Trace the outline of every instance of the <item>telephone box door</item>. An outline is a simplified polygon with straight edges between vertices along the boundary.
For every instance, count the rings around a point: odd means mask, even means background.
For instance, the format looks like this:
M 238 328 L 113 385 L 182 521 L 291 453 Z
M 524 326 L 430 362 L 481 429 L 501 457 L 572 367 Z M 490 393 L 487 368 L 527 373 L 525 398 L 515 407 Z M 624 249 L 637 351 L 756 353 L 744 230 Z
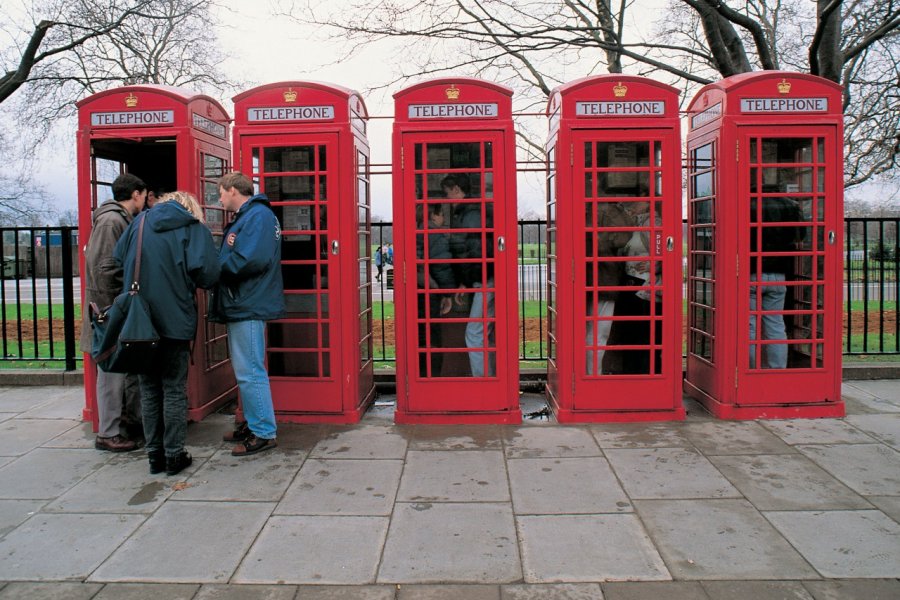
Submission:
M 508 346 L 508 310 L 514 310 L 515 299 L 507 284 L 506 251 L 506 235 L 507 211 L 515 207 L 515 199 L 506 197 L 503 132 L 442 132 L 437 142 L 435 134 L 403 134 L 402 149 L 404 160 L 403 187 L 404 255 L 406 322 L 406 350 L 408 405 L 410 412 L 486 412 L 508 410 L 507 364 L 514 349 Z
M 282 227 L 282 270 L 287 317 L 268 323 L 267 364 L 276 412 L 337 412 L 341 411 L 340 353 L 331 347 L 341 339 L 339 312 L 341 275 L 339 258 L 338 227 L 339 188 L 335 173 L 338 154 L 337 134 L 305 134 L 301 136 L 286 135 L 246 136 L 241 145 L 243 171 L 251 174 L 259 192 L 266 194 Z
M 680 155 L 674 130 L 633 129 L 616 131 L 584 131 L 573 133 L 572 221 L 583 234 L 573 236 L 575 291 L 574 299 L 575 329 L 575 408 L 583 410 L 672 410 L 682 400 L 673 392 L 681 375 L 681 295 L 680 234 L 681 185 L 678 167 L 664 162 Z
M 737 151 L 748 151 L 748 159 L 739 161 L 738 184 L 739 203 L 738 226 L 738 304 L 744 325 L 738 328 L 737 364 L 743 376 L 739 378 L 737 404 L 747 405 L 766 403 L 782 394 L 785 386 L 806 391 L 797 395 L 799 401 L 820 402 L 823 397 L 832 397 L 833 378 L 840 375 L 837 363 L 839 336 L 838 323 L 840 292 L 838 229 L 841 225 L 839 207 L 840 166 L 830 159 L 836 155 L 836 131 L 832 126 L 778 127 L 740 127 Z

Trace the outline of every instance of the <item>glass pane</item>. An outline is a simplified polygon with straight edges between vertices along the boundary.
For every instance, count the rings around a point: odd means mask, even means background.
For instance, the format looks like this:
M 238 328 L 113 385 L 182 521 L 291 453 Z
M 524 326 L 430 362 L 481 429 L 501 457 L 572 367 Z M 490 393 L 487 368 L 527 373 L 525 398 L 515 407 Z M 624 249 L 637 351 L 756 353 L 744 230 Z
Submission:
M 627 172 L 602 172 L 598 174 L 597 184 L 597 195 L 603 197 L 648 197 L 650 189 L 650 173 L 645 171 L 631 171 Z
M 479 168 L 483 165 L 481 153 L 482 147 L 481 142 L 458 142 L 454 143 L 447 143 L 427 144 L 426 170 L 440 169 Z M 486 159 L 491 155 L 490 151 L 486 148 Z
M 644 166 L 649 166 L 650 158 L 650 142 L 597 142 L 597 159 L 599 168 L 635 167 Z
M 269 177 L 264 178 L 265 193 L 268 197 L 270 201 L 276 202 L 281 201 L 308 201 L 315 200 L 315 176 L 310 175 L 306 176 L 291 176 Z
M 301 377 L 319 377 L 319 354 L 306 352 L 275 352 L 269 351 L 267 367 L 270 376 Z
M 263 157 L 264 167 L 266 172 L 307 172 L 315 170 L 315 165 L 314 146 L 294 146 L 290 147 L 275 147 L 263 149 Z M 324 146 L 322 149 L 324 155 Z
M 283 323 L 275 322 L 268 325 L 268 336 L 267 345 L 271 348 L 318 348 L 320 343 L 326 340 L 320 340 L 319 333 L 319 324 L 315 322 L 307 323 Z
M 762 162 L 771 164 L 778 163 L 807 163 L 812 161 L 813 154 L 812 153 L 813 142 L 812 138 L 768 138 L 762 140 Z
M 712 144 L 710 143 L 699 147 L 693 150 L 693 167 L 695 171 L 703 170 L 712 168 L 713 155 L 712 154 Z
M 764 193 L 786 193 L 809 192 L 813 191 L 811 171 L 808 167 L 768 167 L 762 169 L 762 186 L 761 191 Z
M 584 153 L 585 157 L 584 164 L 585 168 L 591 168 L 593 165 L 593 143 L 589 142 L 584 142 Z
M 221 178 L 224 174 L 225 160 L 216 156 L 205 154 L 204 157 L 204 177 L 209 178 Z

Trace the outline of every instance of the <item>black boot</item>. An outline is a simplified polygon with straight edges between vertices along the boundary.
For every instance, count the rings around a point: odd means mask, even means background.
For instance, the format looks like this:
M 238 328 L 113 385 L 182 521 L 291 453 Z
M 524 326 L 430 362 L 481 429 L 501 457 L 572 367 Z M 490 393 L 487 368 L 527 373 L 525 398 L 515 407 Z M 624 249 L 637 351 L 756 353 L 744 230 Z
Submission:
M 166 470 L 166 458 L 163 450 L 148 452 L 149 463 L 150 467 L 150 474 L 157 474 Z
M 187 451 L 182 450 L 179 454 L 173 457 L 166 457 L 166 474 L 170 476 L 177 474 L 192 464 L 192 457 Z

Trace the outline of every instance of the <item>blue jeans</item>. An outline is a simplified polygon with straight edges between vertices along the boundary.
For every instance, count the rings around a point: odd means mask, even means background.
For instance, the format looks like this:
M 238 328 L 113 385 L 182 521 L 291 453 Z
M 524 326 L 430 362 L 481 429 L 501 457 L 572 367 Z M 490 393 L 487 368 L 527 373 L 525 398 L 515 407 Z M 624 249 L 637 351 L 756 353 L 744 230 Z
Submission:
M 276 438 L 276 424 L 269 380 L 265 365 L 265 322 L 257 319 L 227 323 L 228 344 L 233 368 L 236 378 L 244 415 L 252 433 L 259 438 L 272 439 Z
M 781 285 L 752 286 L 750 297 L 750 311 L 756 311 L 758 293 L 761 299 L 761 310 L 766 311 L 783 311 L 787 286 Z M 749 321 L 749 340 L 757 340 L 757 317 L 761 318 L 763 339 L 772 340 L 787 340 L 784 318 L 783 314 L 757 315 L 751 315 Z M 783 369 L 787 367 L 787 359 L 788 349 L 787 344 L 770 344 L 761 346 L 762 354 L 764 358 L 764 368 L 777 369 Z M 764 282 L 785 282 L 785 275 L 781 273 L 763 273 L 759 276 L 752 276 L 752 280 Z M 756 345 L 750 345 L 750 369 L 756 368 Z
M 488 329 L 486 339 L 484 334 L 485 323 L 481 320 L 484 316 L 491 320 L 494 316 L 494 292 L 487 292 L 481 293 L 477 292 L 472 294 L 472 301 L 469 318 L 478 320 L 467 322 L 465 333 L 466 347 L 471 348 L 495 348 L 494 325 L 492 320 L 485 322 Z M 495 369 L 496 353 L 492 351 L 488 353 L 489 360 L 487 373 L 485 373 L 485 351 L 469 352 L 470 367 L 473 377 L 495 376 Z M 475 283 L 472 288 L 479 289 L 483 286 L 479 283 Z M 487 285 L 493 288 L 493 280 L 489 280 Z
M 142 416 L 147 452 L 154 453 L 164 450 L 167 457 L 175 457 L 184 449 L 187 426 L 187 413 L 188 403 L 186 391 L 189 357 L 189 341 L 173 340 L 163 338 L 160 342 L 159 349 L 154 359 L 153 370 L 149 373 L 139 375 Z

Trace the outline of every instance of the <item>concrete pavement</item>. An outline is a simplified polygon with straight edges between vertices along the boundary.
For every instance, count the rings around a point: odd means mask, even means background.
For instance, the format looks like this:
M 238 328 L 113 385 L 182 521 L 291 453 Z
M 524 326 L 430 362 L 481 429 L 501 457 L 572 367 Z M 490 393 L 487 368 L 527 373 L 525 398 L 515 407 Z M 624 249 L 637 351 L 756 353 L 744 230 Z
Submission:
M 843 390 L 849 413 L 845 419 L 732 422 L 717 421 L 688 399 L 689 418 L 684 423 L 563 425 L 530 419 L 520 426 L 396 426 L 390 397 L 382 398 L 358 426 L 282 425 L 276 451 L 247 459 L 232 458 L 220 435 L 230 426 L 230 415 L 217 414 L 189 427 L 188 442 L 196 463 L 179 476 L 149 475 L 143 452 L 113 455 L 94 450 L 89 425 L 78 422 L 84 397 L 79 387 L 0 388 L 0 599 L 204 599 L 211 598 L 415 600 L 640 599 L 897 599 L 900 589 L 900 383 L 882 380 L 845 382 Z M 525 394 L 523 412 L 541 408 L 541 396 Z

